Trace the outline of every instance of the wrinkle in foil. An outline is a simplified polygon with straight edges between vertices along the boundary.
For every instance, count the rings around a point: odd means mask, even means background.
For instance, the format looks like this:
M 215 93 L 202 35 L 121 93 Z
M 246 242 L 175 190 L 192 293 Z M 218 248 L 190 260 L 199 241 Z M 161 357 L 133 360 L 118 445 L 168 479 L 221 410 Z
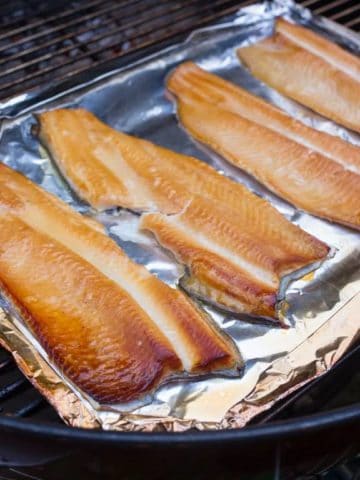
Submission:
M 171 286 L 177 286 L 185 268 L 159 246 L 153 237 L 138 231 L 139 215 L 120 208 L 98 214 L 77 198 L 56 169 L 34 134 L 35 121 L 34 112 L 65 106 L 81 106 L 89 109 L 114 128 L 143 137 L 179 152 L 200 158 L 270 201 L 285 217 L 332 246 L 333 255 L 315 271 L 291 283 L 286 291 L 286 302 L 290 305 L 285 317 L 290 328 L 282 329 L 267 323 L 225 313 L 205 303 L 198 302 L 223 331 L 230 335 L 238 347 L 245 362 L 245 369 L 238 378 L 209 377 L 205 379 L 176 379 L 159 388 L 152 398 L 128 405 L 100 406 L 81 392 L 52 365 L 43 349 L 4 301 L 0 302 L 0 343 L 11 351 L 23 372 L 54 406 L 67 424 L 89 428 L 150 431 L 155 430 L 181 431 L 189 428 L 210 429 L 241 427 L 257 414 L 305 382 L 327 371 L 333 364 L 358 337 L 360 319 L 355 313 L 360 307 L 360 234 L 299 211 L 273 194 L 256 181 L 191 139 L 177 123 L 174 106 L 165 96 L 164 81 L 169 72 L 179 63 L 189 60 L 240 85 L 271 102 L 310 125 L 360 145 L 359 136 L 340 127 L 277 93 L 256 80 L 238 63 L 234 48 L 259 40 L 271 34 L 275 17 L 282 15 L 322 32 L 355 52 L 360 52 L 360 42 L 356 35 L 324 19 L 315 18 L 306 10 L 287 1 L 257 3 L 242 10 L 222 24 L 194 32 L 185 43 L 167 49 L 124 69 L 104 73 L 101 78 L 87 85 L 75 86 L 59 98 L 51 98 L 44 104 L 36 104 L 36 97 L 31 107 L 12 119 L 4 119 L 1 125 L 0 158 L 8 165 L 20 171 L 47 190 L 55 194 L 82 213 L 97 218 L 106 228 L 108 233 L 128 255 Z

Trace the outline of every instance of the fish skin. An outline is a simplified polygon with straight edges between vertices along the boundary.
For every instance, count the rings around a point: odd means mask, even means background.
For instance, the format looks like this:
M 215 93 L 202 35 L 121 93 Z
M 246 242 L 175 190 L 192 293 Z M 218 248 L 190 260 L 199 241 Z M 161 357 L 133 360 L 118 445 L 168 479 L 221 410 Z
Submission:
M 254 251 L 258 263 L 261 259 L 264 274 L 274 277 L 272 288 L 278 288 L 280 277 L 298 269 L 326 258 L 329 248 L 324 244 L 287 220 L 265 200 L 252 193 L 244 186 L 216 172 L 213 168 L 193 157 L 185 156 L 140 139 L 118 132 L 103 124 L 89 113 L 82 110 L 72 110 L 65 115 L 75 115 L 82 126 L 82 132 L 92 132 L 85 140 L 92 150 L 102 151 L 107 159 L 97 159 L 107 164 L 110 157 L 119 158 L 119 170 L 131 171 L 133 183 L 124 204 L 119 196 L 117 205 L 140 211 L 144 196 L 152 206 L 149 210 L 168 215 L 176 214 L 185 210 L 197 197 L 197 207 L 203 209 L 196 219 L 200 229 L 201 218 L 207 219 L 201 226 L 209 239 L 214 234 L 221 234 L 223 243 L 230 242 L 227 254 L 239 252 L 241 244 L 243 258 L 249 259 Z M 61 111 L 47 112 L 47 118 L 54 116 L 52 127 L 56 130 L 56 118 L 62 115 Z M 42 113 L 39 118 L 43 136 L 52 137 L 45 132 L 49 124 L 43 122 Z M 76 168 L 70 156 L 61 160 L 67 163 L 66 168 Z M 228 288 L 229 278 L 222 274 L 223 289 Z M 48 147 L 53 156 L 58 158 L 51 142 Z M 221 295 L 225 302 L 220 306 L 227 308 L 227 296 Z M 106 149 L 113 149 L 114 153 L 104 153 Z M 135 196 L 141 191 L 138 204 Z M 212 255 L 212 260 L 219 259 L 219 255 Z M 220 233 L 226 227 L 227 235 Z M 230 234 L 236 239 L 231 243 Z M 241 271 L 242 279 L 247 272 Z M 104 178 L 108 170 L 104 169 Z M 95 202 L 94 207 L 100 206 Z M 226 219 L 227 226 L 223 227 Z M 96 190 L 96 183 L 92 188 Z M 211 289 L 206 289 L 211 294 Z M 235 269 L 232 265 L 233 274 Z
M 299 32 L 288 35 L 289 26 L 284 30 L 284 22 L 276 24 L 274 35 L 250 46 L 239 48 L 237 52 L 239 58 L 249 69 L 253 75 L 283 94 L 305 105 L 313 110 L 350 129 L 360 132 L 360 80 L 358 74 L 359 65 L 358 58 L 353 60 L 354 65 L 352 71 L 355 75 L 346 73 L 350 70 L 344 67 L 344 62 L 338 60 L 340 48 L 329 42 L 325 43 L 330 46 L 326 56 L 322 53 L 325 48 L 314 44 L 313 37 L 319 37 L 314 33 L 300 43 L 299 38 L 304 37 L 303 30 Z M 327 61 L 329 57 L 334 57 L 331 62 Z M 320 36 L 318 42 L 325 41 Z M 297 39 L 296 44 L 293 38 Z M 346 55 L 347 60 L 350 54 Z
M 133 400 L 151 392 L 170 376 L 185 371 L 192 374 L 207 373 L 241 366 L 241 360 L 235 347 L 184 294 L 169 287 L 153 276 L 143 267 L 132 262 L 112 240 L 102 233 L 102 227 L 80 215 L 62 202 L 44 191 L 18 173 L 0 163 L 0 282 L 2 287 L 21 312 L 23 317 L 53 361 L 78 387 L 101 403 L 117 403 Z
M 360 230 L 360 176 L 327 157 L 300 144 L 259 123 L 254 122 L 238 114 L 205 100 L 198 95 L 179 89 L 172 82 L 171 91 L 176 95 L 179 119 L 189 133 L 196 139 L 210 147 L 233 164 L 256 178 L 268 188 L 278 195 L 297 207 L 316 215 Z
M 335 136 L 308 126 L 271 104 L 236 85 L 204 70 L 192 62 L 185 62 L 176 68 L 171 74 L 166 85 L 170 91 L 182 99 L 196 98 L 213 104 L 225 110 L 230 111 L 258 124 L 266 127 L 280 134 L 328 157 L 337 162 L 347 169 L 360 174 L 360 147 Z

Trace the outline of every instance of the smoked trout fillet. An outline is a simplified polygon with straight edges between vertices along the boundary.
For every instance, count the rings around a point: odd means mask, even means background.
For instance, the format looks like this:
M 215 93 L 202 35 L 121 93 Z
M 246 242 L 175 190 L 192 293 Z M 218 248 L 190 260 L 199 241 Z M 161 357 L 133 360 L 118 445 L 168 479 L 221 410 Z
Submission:
M 276 298 L 281 279 L 285 275 L 324 260 L 329 250 L 327 246 L 287 220 L 265 200 L 252 193 L 244 186 L 229 179 L 198 159 L 176 153 L 143 140 L 116 131 L 102 123 L 94 115 L 84 110 L 51 110 L 40 115 L 40 135 L 55 160 L 79 195 L 96 208 L 119 206 L 150 213 L 142 218 L 141 227 L 152 232 L 163 246 L 168 249 L 189 269 L 190 277 L 186 282 L 187 288 L 223 308 L 276 318 Z M 117 184 L 116 190 L 112 189 L 113 181 Z
M 334 222 L 340 223 L 356 229 L 360 229 L 360 167 L 359 148 L 333 136 L 314 130 L 291 118 L 276 108 L 230 83 L 204 71 L 190 63 L 185 63 L 174 71 L 168 81 L 168 89 L 176 96 L 179 120 L 194 138 L 207 145 L 230 162 L 253 176 L 276 194 L 301 209 Z
M 172 215 L 166 215 L 159 213 L 148 213 L 141 216 L 141 228 L 151 231 L 162 245 L 173 253 L 179 261 L 187 265 L 189 274 L 182 281 L 183 286 L 189 291 L 200 297 L 218 305 L 222 305 L 235 312 L 271 318 L 277 318 L 276 308 L 277 296 L 281 278 L 288 273 L 305 263 L 304 259 L 294 255 L 292 263 L 290 252 L 254 240 L 251 232 L 233 219 L 224 205 L 219 206 L 214 201 L 209 209 L 209 200 L 195 195 L 191 202 L 182 212 Z M 327 249 L 321 243 L 312 245 L 317 251 L 317 256 L 320 260 L 327 253 Z
M 186 371 L 192 375 L 237 368 L 242 364 L 236 348 L 185 295 L 161 282 L 143 267 L 132 262 L 112 240 L 104 234 L 100 225 L 74 211 L 61 201 L 38 187 L 20 174 L 0 163 L 0 278 L 1 288 L 18 309 L 27 324 L 57 367 L 78 387 L 100 403 L 118 403 L 133 400 L 153 391 L 161 382 L 173 375 Z
M 241 61 L 249 68 L 253 75 L 285 95 L 303 104 L 317 112 L 355 131 L 360 132 L 360 59 L 344 50 L 332 42 L 304 27 L 290 23 L 282 19 L 277 19 L 275 26 L 275 32 L 273 36 L 252 45 L 238 49 L 237 53 Z

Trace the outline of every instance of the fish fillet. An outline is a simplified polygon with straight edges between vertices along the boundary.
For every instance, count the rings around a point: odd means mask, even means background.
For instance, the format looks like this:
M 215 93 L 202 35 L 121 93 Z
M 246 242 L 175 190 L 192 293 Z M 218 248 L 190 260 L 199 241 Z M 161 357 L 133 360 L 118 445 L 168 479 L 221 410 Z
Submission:
M 0 282 L 4 291 L 14 302 L 49 356 L 71 381 L 99 402 L 114 403 L 136 399 L 150 392 L 169 376 L 184 370 L 192 374 L 206 373 L 240 366 L 240 360 L 235 347 L 185 295 L 161 282 L 143 267 L 132 262 L 112 240 L 103 233 L 100 225 L 82 216 L 51 195 L 42 190 L 20 174 L 0 163 Z
M 358 167 L 358 155 L 349 161 L 345 159 L 347 148 L 335 140 L 334 159 L 320 152 L 318 135 L 308 135 L 308 129 L 299 128 L 298 123 L 294 123 L 294 128 L 283 128 L 283 118 L 271 113 L 276 111 L 262 106 L 262 101 L 252 102 L 251 98 L 246 98 L 247 106 L 243 99 L 241 90 L 230 90 L 220 82 L 214 82 L 216 93 L 208 86 L 213 76 L 199 83 L 197 70 L 194 76 L 185 65 L 185 69 L 176 70 L 169 80 L 169 89 L 177 97 L 179 118 L 186 129 L 198 140 L 209 146 L 232 163 L 252 175 L 274 192 L 294 205 L 311 213 L 360 230 L 360 175 L 355 172 Z M 301 144 L 303 136 L 310 147 Z M 323 147 L 324 153 L 329 154 L 327 147 Z M 350 152 L 358 147 L 350 146 Z M 198 93 L 201 88 L 203 93 Z
M 119 199 L 115 205 L 141 210 L 144 196 L 148 202 L 149 209 L 169 217 L 170 221 L 174 214 L 185 211 L 189 214 L 197 209 L 197 214 L 192 216 L 190 229 L 196 230 L 196 225 L 203 230 L 202 236 L 209 240 L 201 245 L 202 257 L 208 254 L 212 261 L 207 263 L 213 272 L 228 263 L 229 254 L 236 256 L 237 260 L 231 267 L 234 276 L 237 268 L 241 278 L 249 277 L 248 282 L 259 292 L 264 285 L 263 297 L 267 296 L 271 287 L 272 306 L 259 306 L 259 301 L 247 295 L 248 287 L 245 281 L 239 282 L 231 296 L 238 297 L 236 301 L 228 295 L 212 294 L 211 289 L 215 287 L 202 273 L 203 291 L 207 292 L 206 296 L 223 307 L 245 311 L 260 315 L 275 316 L 275 298 L 281 277 L 289 273 L 324 259 L 328 252 L 328 247 L 287 220 L 266 201 L 253 194 L 243 186 L 225 177 L 206 164 L 192 157 L 181 155 L 143 140 L 118 132 L 103 124 L 91 114 L 83 110 L 55 110 L 40 115 L 41 136 L 55 159 L 62 164 L 76 186 L 77 159 L 71 160 L 74 153 L 71 149 L 72 142 L 66 144 L 69 137 L 79 138 L 79 130 L 73 130 L 75 124 L 69 117 L 75 116 L 81 130 L 81 138 L 86 137 L 84 141 L 92 152 L 96 152 L 98 162 L 104 164 L 101 178 L 105 179 L 107 174 L 106 165 L 110 164 L 122 182 L 126 181 L 125 176 L 129 173 L 133 182 L 125 199 Z M 231 276 L 223 274 L 217 279 L 221 286 L 216 289 L 225 291 L 232 289 Z M 263 281 L 253 279 L 255 269 L 261 269 L 261 274 L 271 279 L 270 285 L 265 286 Z M 179 253 L 174 243 L 171 249 L 178 259 L 189 267 L 190 258 Z M 214 244 L 213 240 L 216 234 L 227 247 L 213 254 Z M 196 277 L 197 268 L 192 268 L 192 280 Z M 164 236 L 156 235 L 160 243 L 166 246 L 162 240 Z M 95 193 L 97 186 L 95 181 L 91 187 Z M 143 227 L 151 230 L 147 219 L 147 225 L 143 222 Z M 138 204 L 135 197 L 139 190 L 140 195 Z M 92 206 L 99 208 L 101 204 L 94 202 Z M 66 154 L 59 153 L 58 144 Z M 86 167 L 91 171 L 91 161 Z M 91 197 L 84 198 L 91 203 Z M 68 118 L 68 122 L 63 122 L 64 117 Z M 83 134 L 92 131 L 88 136 Z
M 276 317 L 275 309 L 280 278 L 287 266 L 276 260 L 263 248 L 229 218 L 225 209 L 220 208 L 213 204 L 211 209 L 208 208 L 208 200 L 195 196 L 191 202 L 181 213 L 170 215 L 155 213 L 144 214 L 141 218 L 141 228 L 151 231 L 162 245 L 173 253 L 179 261 L 187 265 L 190 274 L 186 280 L 186 288 L 197 295 L 219 305 L 225 305 L 232 310 L 238 312 L 243 312 L 266 317 Z
M 339 137 L 314 129 L 295 119 L 269 103 L 234 84 L 204 70 L 192 62 L 184 62 L 171 74 L 167 87 L 180 98 L 198 98 L 239 115 L 245 118 L 268 128 L 288 138 L 330 158 L 350 170 L 360 174 L 360 147 L 343 140 Z
M 276 23 L 275 34 L 271 37 L 250 46 L 239 48 L 237 52 L 240 59 L 256 77 L 288 96 L 329 118 L 360 133 L 360 59 L 349 53 L 317 34 L 303 27 L 290 23 L 280 18 Z

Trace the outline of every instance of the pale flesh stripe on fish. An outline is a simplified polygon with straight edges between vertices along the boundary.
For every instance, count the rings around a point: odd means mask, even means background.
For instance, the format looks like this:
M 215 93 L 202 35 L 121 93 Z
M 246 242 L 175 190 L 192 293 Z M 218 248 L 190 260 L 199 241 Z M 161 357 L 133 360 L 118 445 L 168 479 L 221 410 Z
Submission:
M 190 204 L 179 214 L 169 216 L 169 222 L 175 225 L 182 230 L 187 232 L 196 241 L 200 243 L 204 249 L 211 251 L 219 256 L 229 260 L 236 266 L 245 272 L 248 272 L 250 276 L 270 287 L 277 288 L 279 284 L 279 277 L 276 271 L 277 265 L 258 248 L 251 242 L 251 237 L 247 235 L 243 235 L 238 227 L 219 215 L 226 212 L 217 209 L 215 204 L 211 204 L 211 209 L 206 208 L 207 200 L 205 201 L 198 197 L 194 197 Z
M 224 306 L 228 309 L 267 317 L 276 317 L 275 311 L 277 286 L 271 285 L 272 280 L 266 272 L 259 280 L 260 269 L 212 241 L 207 235 L 200 231 L 196 223 L 190 227 L 188 222 L 183 222 L 182 214 L 171 215 L 153 214 L 142 214 L 140 227 L 153 233 L 161 245 L 170 250 L 178 260 L 186 265 L 190 272 L 190 278 L 185 282 L 189 291 L 204 297 L 219 306 Z
M 82 109 L 58 109 L 40 114 L 40 136 L 43 143 L 50 150 L 60 170 L 80 197 L 99 209 L 105 209 L 120 205 L 130 208 L 135 204 L 132 196 L 134 181 L 139 182 L 122 158 L 121 154 L 111 146 L 113 131 L 100 121 L 93 125 L 88 121 L 87 117 L 90 113 Z M 154 206 L 150 198 L 146 195 L 144 186 L 137 191 L 136 198 L 136 204 L 139 209 L 151 210 Z
M 324 244 L 319 248 L 319 242 L 286 220 L 274 209 L 267 202 L 252 194 L 244 187 L 218 174 L 214 169 L 195 159 L 174 153 L 145 141 L 123 135 L 121 139 L 116 142 L 128 164 L 141 178 L 141 182 L 146 184 L 148 192 L 152 194 L 152 198 L 162 213 L 175 213 L 181 210 L 197 194 L 225 205 L 227 210 L 232 205 L 234 212 L 223 211 L 222 215 L 230 217 L 240 223 L 242 229 L 254 235 L 254 245 L 259 242 L 263 250 L 276 260 L 293 262 L 295 256 L 299 266 L 308 259 L 324 255 Z M 267 205 L 266 218 L 255 210 L 261 206 L 263 211 Z M 256 225 L 261 215 L 266 226 Z M 287 232 L 283 235 L 279 232 L 280 224 Z M 216 191 L 221 191 L 221 195 L 216 195 Z M 272 220 L 272 229 L 268 227 Z M 295 238 L 297 245 L 293 246 Z M 263 233 L 260 239 L 261 229 Z M 247 212 L 252 209 L 252 213 Z
M 152 194 L 152 198 L 157 205 L 159 210 L 164 213 L 174 213 L 180 211 L 198 193 L 207 197 L 209 201 L 216 200 L 228 209 L 232 198 L 237 199 L 233 206 L 234 212 L 223 211 L 221 215 L 238 221 L 243 231 L 253 235 L 253 247 L 258 246 L 275 261 L 286 264 L 289 271 L 291 267 L 299 268 L 305 261 L 323 256 L 326 249 L 324 245 L 287 221 L 263 200 L 253 194 L 243 187 L 218 174 L 214 170 L 195 159 L 176 154 L 146 142 L 131 137 L 124 139 L 120 147 L 129 165 L 142 179 L 142 183 L 146 183 L 148 192 Z M 255 224 L 261 215 L 267 226 L 273 220 L 272 233 L 267 234 L 270 228 L 264 228 L 263 236 L 259 236 L 262 227 Z M 261 205 L 270 207 L 266 210 L 267 218 L 254 210 Z M 216 186 L 212 187 L 216 182 L 221 183 L 222 196 L 215 196 Z M 287 231 L 284 235 L 279 234 L 280 225 Z M 296 238 L 296 246 L 290 241 L 290 237 Z M 131 152 L 126 148 L 131 144 Z M 250 208 L 254 213 L 247 212 Z
M 296 258 L 299 263 L 322 258 L 327 252 L 326 245 L 287 220 L 267 201 L 252 192 L 244 186 L 220 174 L 211 167 L 195 158 L 179 154 L 145 141 L 142 141 L 143 148 L 159 163 L 159 168 L 169 175 L 175 176 L 178 182 L 182 182 L 193 194 L 199 195 L 224 207 L 223 217 L 229 218 L 243 230 L 253 235 L 254 240 L 260 241 L 269 255 L 278 260 L 289 261 L 291 257 Z
M 283 94 L 292 98 L 319 113 L 355 131 L 360 132 L 360 109 L 359 82 L 323 59 L 300 47 L 279 33 L 271 37 L 249 46 L 240 48 L 236 51 L 240 59 L 250 70 L 253 75 Z
M 297 25 L 289 22 L 282 18 L 278 18 L 275 25 L 275 30 L 296 44 L 317 56 L 322 58 L 335 67 L 343 71 L 348 75 L 354 78 L 355 80 L 360 81 L 360 59 L 354 55 L 340 47 L 335 43 L 328 40 L 324 37 L 303 26 Z
M 178 101 L 178 112 L 181 122 L 195 138 L 208 145 L 231 162 L 254 176 L 271 190 L 295 205 L 314 214 L 355 228 L 360 230 L 360 176 L 344 169 L 338 164 L 316 152 L 311 152 L 307 148 L 249 120 L 205 102 L 199 101 L 189 103 Z
M 192 62 L 186 62 L 177 67 L 171 75 L 167 84 L 169 90 L 183 101 L 191 101 L 192 98 L 196 97 L 255 122 L 281 134 L 340 163 L 345 168 L 360 174 L 360 147 L 343 140 L 339 137 L 312 128 L 293 118 L 274 106 L 260 98 L 255 96 L 238 86 L 202 69 Z
M 245 187 L 219 174 L 216 170 L 195 158 L 179 154 L 140 139 L 115 131 L 84 110 L 79 109 L 64 112 L 56 110 L 46 113 L 45 124 L 43 114 L 39 116 L 41 130 L 49 128 L 48 137 L 52 137 L 52 130 L 63 131 L 67 125 L 72 128 L 76 137 L 87 135 L 87 146 L 92 151 L 98 148 L 114 149 L 114 156 L 122 157 L 122 161 L 119 165 L 119 173 L 126 175 L 129 169 L 138 180 L 133 182 L 132 189 L 124 203 L 118 198 L 119 206 L 140 209 L 143 202 L 143 188 L 150 198 L 148 204 L 155 204 L 158 210 L 164 213 L 176 213 L 183 209 L 189 202 L 194 194 L 198 194 L 226 205 L 227 209 L 232 209 L 230 216 L 238 221 L 245 230 L 253 234 L 255 238 L 265 246 L 274 258 L 283 258 L 285 263 L 288 255 L 292 263 L 294 257 L 298 257 L 299 265 L 312 259 L 317 259 L 324 254 L 324 245 L 316 239 L 288 221 L 267 202 L 251 192 Z M 77 159 L 69 155 L 61 159 L 66 165 L 70 178 L 76 178 Z M 74 122 L 63 123 L 63 117 L 76 116 L 82 127 L 81 132 L 74 129 Z M 68 139 L 71 131 L 63 139 L 63 149 Z M 94 179 L 92 189 L 97 190 L 97 183 Z M 49 144 L 50 150 L 53 154 L 53 145 Z M 125 173 L 121 168 L 126 163 Z M 137 204 L 138 192 L 140 196 Z
M 104 144 L 105 137 L 107 146 L 119 150 L 122 158 L 139 178 L 138 189 L 145 185 L 147 194 L 161 212 L 174 213 L 182 210 L 197 192 L 208 199 L 206 208 L 214 210 L 213 203 L 219 203 L 225 207 L 221 214 L 210 219 L 219 223 L 222 216 L 239 224 L 238 238 L 242 239 L 243 257 L 249 256 L 250 246 L 254 251 L 261 252 L 262 258 L 277 268 L 276 275 L 284 274 L 325 258 L 328 252 L 328 247 L 286 220 L 267 202 L 253 194 L 244 187 L 226 178 L 196 159 L 180 155 L 130 136 L 117 133 L 86 112 L 78 110 L 72 113 L 78 116 L 84 116 L 83 127 L 88 123 L 86 130 L 91 130 L 90 141 L 93 150 Z M 240 247 L 233 244 L 231 248 L 235 250 Z M 131 193 L 136 198 L 136 191 Z M 251 242 L 244 240 L 251 238 Z
M 80 389 L 101 403 L 117 403 L 133 400 L 150 391 L 163 379 L 173 373 L 182 371 L 181 362 L 166 339 L 132 298 L 81 258 L 50 237 L 30 227 L 18 217 L 0 208 L 0 285 L 2 293 L 12 300 L 24 319 L 57 367 Z
M 222 205 L 218 205 L 217 202 L 194 195 L 193 199 L 182 212 L 175 216 L 171 217 L 180 221 L 186 227 L 197 236 L 201 235 L 203 245 L 220 256 L 230 259 L 244 271 L 248 271 L 250 276 L 271 287 L 278 287 L 281 277 L 301 267 L 314 262 L 314 257 L 308 260 L 287 254 L 285 258 L 269 254 L 268 249 L 251 234 L 245 231 L 241 224 L 234 222 L 234 218 L 227 214 L 227 209 Z M 322 244 L 323 248 L 319 251 L 318 258 L 322 259 L 328 251 L 326 246 Z
M 138 305 L 146 311 L 151 319 L 168 339 L 187 370 L 192 371 L 211 370 L 211 364 L 234 365 L 235 357 L 232 347 L 208 321 L 202 313 L 181 293 L 169 287 L 153 276 L 143 267 L 132 262 L 111 239 L 91 228 L 83 221 L 83 217 L 52 196 L 41 190 L 25 178 L 0 164 L 1 180 L 11 202 L 20 202 L 16 209 L 30 227 L 54 239 L 93 266 L 107 278 L 114 282 L 131 296 Z

